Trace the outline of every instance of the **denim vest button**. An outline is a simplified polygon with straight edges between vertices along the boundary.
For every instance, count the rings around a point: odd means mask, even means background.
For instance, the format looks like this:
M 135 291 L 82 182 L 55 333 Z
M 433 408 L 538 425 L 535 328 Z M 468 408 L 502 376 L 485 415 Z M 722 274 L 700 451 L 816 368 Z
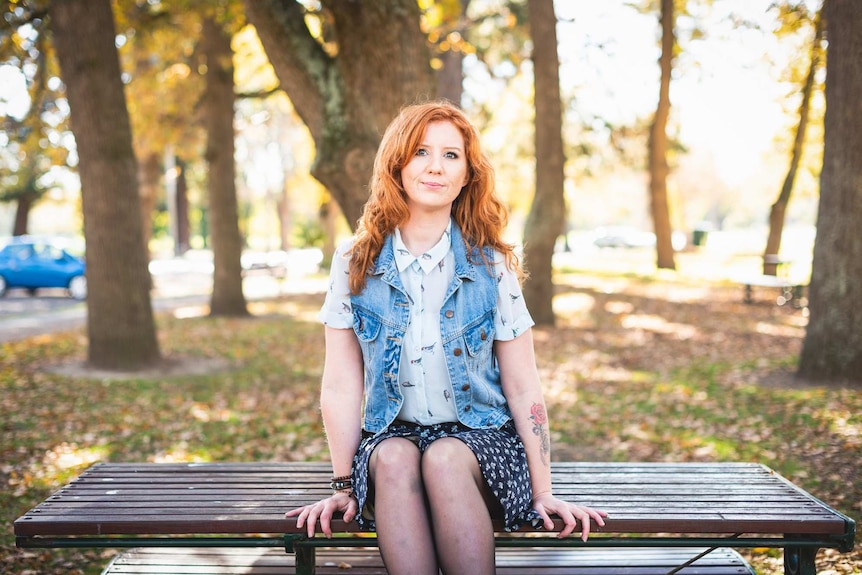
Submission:
M 447 310 L 445 313 L 445 317 L 451 319 L 453 316 L 454 318 L 454 311 L 452 310 Z
M 482 330 L 480 337 L 481 340 L 484 341 L 487 339 L 487 332 L 486 334 L 485 330 Z
M 470 385 L 469 384 L 465 384 L 461 386 L 462 391 L 467 391 L 470 389 Z
M 457 357 L 458 357 L 462 355 L 462 351 L 460 348 L 456 348 L 455 350 L 454 348 L 453 355 Z
M 469 405 L 468 405 L 464 407 L 464 411 L 467 412 L 471 410 L 471 406 Z

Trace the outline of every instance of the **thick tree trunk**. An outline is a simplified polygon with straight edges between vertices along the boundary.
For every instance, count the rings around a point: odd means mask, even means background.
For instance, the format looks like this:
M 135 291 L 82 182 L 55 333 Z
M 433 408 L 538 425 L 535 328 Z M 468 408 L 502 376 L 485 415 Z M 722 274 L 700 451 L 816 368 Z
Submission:
M 156 363 L 160 358 L 149 291 L 150 280 L 141 224 L 135 156 L 115 43 L 115 30 L 110 0 L 57 0 L 49 5 L 53 37 L 71 112 L 70 123 L 76 140 L 82 193 L 88 281 L 87 326 L 89 340 L 88 361 L 94 367 L 112 369 L 142 368 Z
M 862 92 L 862 4 L 856 0 L 826 0 L 823 11 L 828 39 L 824 155 L 821 176 L 821 190 L 809 298 L 810 316 L 799 364 L 799 375 L 808 380 L 826 382 L 862 382 L 862 236 L 859 232 L 859 222 L 862 217 L 862 100 L 859 96 Z
M 564 157 L 562 135 L 562 108 L 560 96 L 559 65 L 556 29 L 557 20 L 554 11 L 553 0 L 528 0 L 528 5 L 533 52 L 535 116 L 536 185 L 535 196 L 525 225 L 524 236 L 525 263 L 531 275 L 524 287 L 525 300 L 537 325 L 553 325 L 555 321 L 552 302 L 554 293 L 552 262 L 556 240 L 563 229 L 566 213 L 564 195 Z
M 214 262 L 213 288 L 210 305 L 210 315 L 242 316 L 248 314 L 242 287 L 241 253 L 243 241 L 239 230 L 238 217 L 238 206 L 235 183 L 234 138 L 233 120 L 234 116 L 234 91 L 231 37 L 220 25 L 210 18 L 205 18 L 203 24 L 202 48 L 206 63 L 206 87 L 204 97 L 204 109 L 207 139 L 205 156 L 209 167 L 208 181 L 211 233 Z
M 661 0 L 661 12 L 660 19 L 662 31 L 660 64 L 661 74 L 659 100 L 649 136 L 649 191 L 651 212 L 656 239 L 657 268 L 675 269 L 675 262 L 667 192 L 667 179 L 669 172 L 667 160 L 667 151 L 668 147 L 666 131 L 670 110 L 669 92 L 675 39 L 674 34 L 674 0 Z
M 764 253 L 763 274 L 768 275 L 777 275 L 777 263 L 766 256 L 779 255 L 786 211 L 803 151 L 806 131 L 809 119 L 811 96 L 814 88 L 816 75 L 820 65 L 822 34 L 822 19 L 818 14 L 815 18 L 815 33 L 811 48 L 809 68 L 801 94 L 801 101 L 799 111 L 799 120 L 792 150 L 790 165 L 777 200 L 771 207 L 769 219 L 769 231 Z
M 377 146 L 384 129 L 402 106 L 433 97 L 436 90 L 426 38 L 420 28 L 419 6 L 415 0 L 380 0 L 373 2 L 356 2 L 349 0 L 323 0 L 322 5 L 331 14 L 338 45 L 337 56 L 330 56 L 310 34 L 304 20 L 304 8 L 298 2 L 287 0 L 245 0 L 246 15 L 256 29 L 280 82 L 298 113 L 309 129 L 316 144 L 317 155 L 312 170 L 313 174 L 330 192 L 341 208 L 351 227 L 355 226 L 367 198 L 367 187 Z

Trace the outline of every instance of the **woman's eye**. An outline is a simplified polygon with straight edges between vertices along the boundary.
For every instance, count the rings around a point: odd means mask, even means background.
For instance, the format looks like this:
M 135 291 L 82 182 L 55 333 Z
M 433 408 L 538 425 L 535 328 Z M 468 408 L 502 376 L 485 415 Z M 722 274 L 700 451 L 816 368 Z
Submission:
M 424 156 L 428 155 L 428 151 L 427 150 L 423 148 L 419 148 L 416 152 L 416 155 L 419 156 Z
M 451 159 L 456 159 L 458 158 L 458 154 L 454 152 L 449 152 L 445 153 L 444 157 Z

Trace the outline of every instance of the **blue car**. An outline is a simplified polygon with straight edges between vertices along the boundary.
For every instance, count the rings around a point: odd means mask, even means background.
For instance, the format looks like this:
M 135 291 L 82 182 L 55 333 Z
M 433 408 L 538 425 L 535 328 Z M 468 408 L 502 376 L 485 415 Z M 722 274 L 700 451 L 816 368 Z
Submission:
M 86 266 L 82 259 L 74 256 L 49 241 L 22 236 L 15 238 L 0 251 L 0 298 L 11 288 L 23 288 L 32 294 L 39 288 L 65 288 L 74 299 L 83 300 L 87 295 Z

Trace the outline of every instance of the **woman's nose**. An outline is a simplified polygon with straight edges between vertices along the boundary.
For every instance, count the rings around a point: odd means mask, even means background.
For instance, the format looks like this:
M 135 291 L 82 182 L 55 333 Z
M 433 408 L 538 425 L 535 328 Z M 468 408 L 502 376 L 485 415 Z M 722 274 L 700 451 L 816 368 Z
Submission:
M 428 167 L 428 171 L 434 173 L 438 173 L 442 172 L 442 163 L 438 157 L 431 157 L 429 161 Z

